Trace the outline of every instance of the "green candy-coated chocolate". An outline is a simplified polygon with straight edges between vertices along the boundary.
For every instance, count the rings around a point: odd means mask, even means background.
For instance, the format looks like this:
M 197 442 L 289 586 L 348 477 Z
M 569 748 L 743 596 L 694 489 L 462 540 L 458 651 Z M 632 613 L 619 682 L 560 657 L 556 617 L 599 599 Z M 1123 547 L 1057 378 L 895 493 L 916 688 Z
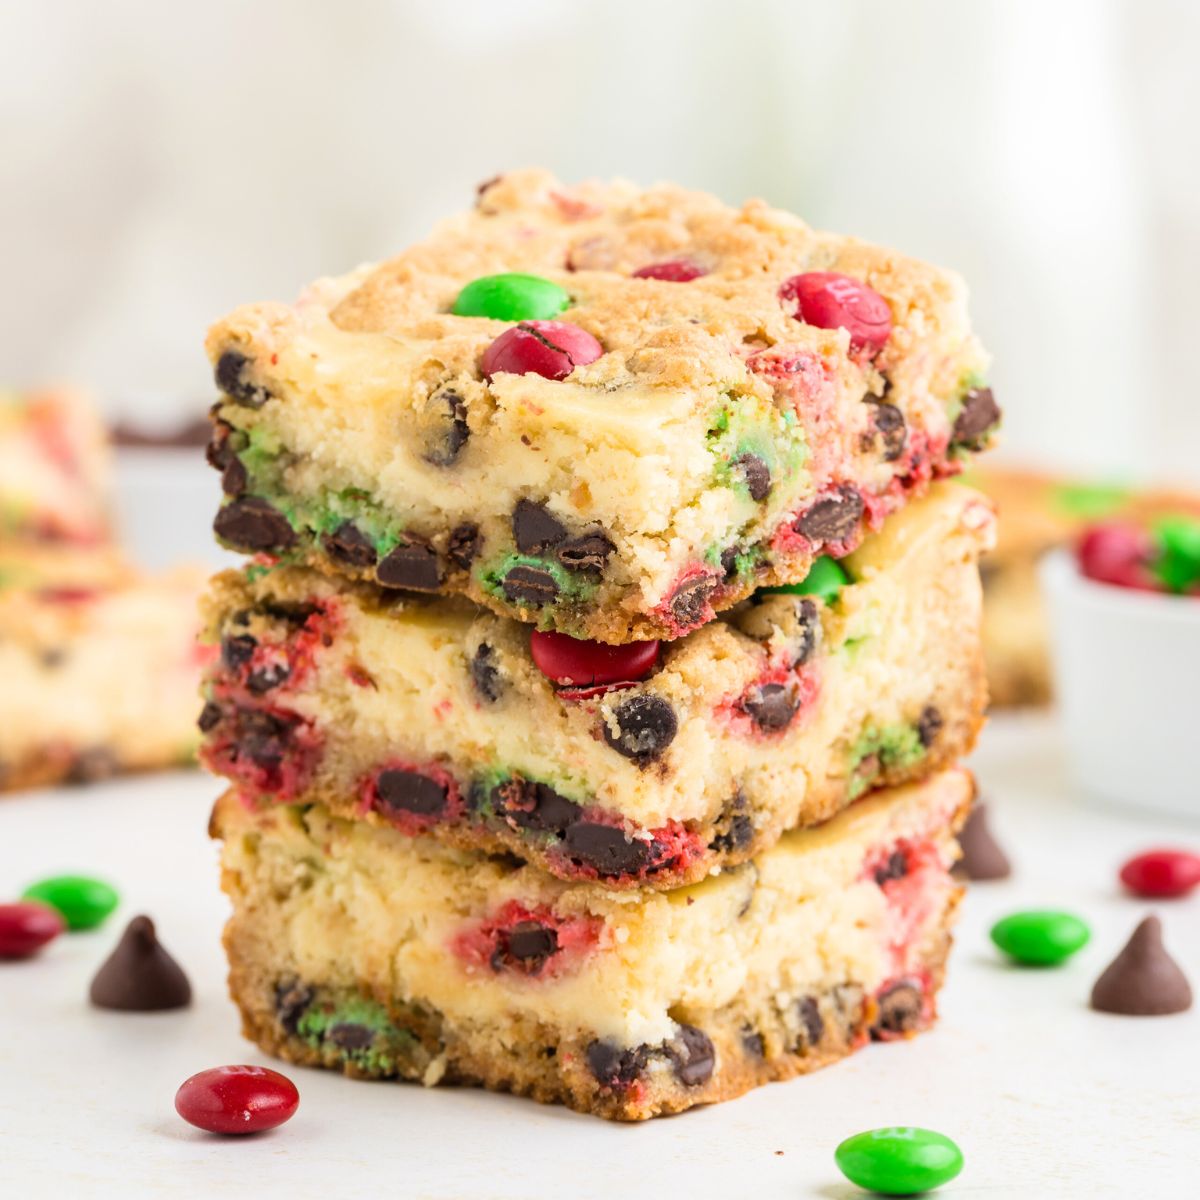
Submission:
M 555 317 L 570 305 L 570 296 L 563 288 L 549 280 L 533 275 L 517 273 L 505 273 L 477 278 L 463 288 L 456 300 L 452 310 L 455 315 L 488 318 L 507 321 L 549 319 Z
M 955 1178 L 963 1168 L 963 1154 L 951 1139 L 935 1131 L 913 1127 L 897 1127 L 871 1130 L 853 1136 L 840 1143 L 835 1152 L 836 1165 L 849 1180 L 862 1188 L 887 1195 L 914 1195 L 937 1187 Z
M 1079 918 L 1070 913 L 1051 910 L 1027 910 L 1011 914 L 997 922 L 990 931 L 991 938 L 998 948 L 1018 962 L 1029 965 L 1056 965 L 1062 963 L 1085 945 L 1090 939 L 1090 928 Z
M 59 911 L 70 931 L 88 930 L 100 926 L 119 904 L 119 894 L 109 884 L 97 879 L 75 875 L 62 875 L 41 880 L 29 886 L 22 895 L 22 899 L 33 899 L 48 905 Z
M 1170 591 L 1183 592 L 1200 582 L 1200 520 L 1182 515 L 1164 516 L 1154 523 L 1153 530 L 1158 552 L 1153 568 L 1155 575 Z
M 799 583 L 774 587 L 767 587 L 760 589 L 760 594 L 816 595 L 827 604 L 831 604 L 836 598 L 842 587 L 850 582 L 847 572 L 837 561 L 827 556 L 821 556 L 814 561 L 807 576 Z

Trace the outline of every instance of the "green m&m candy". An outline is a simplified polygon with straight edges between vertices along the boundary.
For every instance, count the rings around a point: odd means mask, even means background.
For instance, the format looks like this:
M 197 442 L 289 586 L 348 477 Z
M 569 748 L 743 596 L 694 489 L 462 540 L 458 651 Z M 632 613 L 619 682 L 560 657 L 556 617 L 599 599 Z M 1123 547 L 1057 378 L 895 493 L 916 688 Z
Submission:
M 76 875 L 63 875 L 45 879 L 31 885 L 23 892 L 22 899 L 39 901 L 57 910 L 71 931 L 89 930 L 98 926 L 114 911 L 119 901 L 118 892 L 102 880 Z
M 761 588 L 759 594 L 815 595 L 827 604 L 831 604 L 836 598 L 842 587 L 850 582 L 849 576 L 839 562 L 827 556 L 821 556 L 815 560 L 809 572 L 801 583 Z
M 931 1130 L 913 1127 L 896 1127 L 871 1130 L 853 1136 L 840 1143 L 835 1152 L 836 1165 L 850 1181 L 865 1189 L 887 1195 L 914 1195 L 937 1187 L 955 1178 L 963 1168 L 963 1155 L 957 1145 L 944 1135 Z
M 570 305 L 570 296 L 563 288 L 549 280 L 533 275 L 517 273 L 506 273 L 477 278 L 461 290 L 451 311 L 456 315 L 489 318 L 507 321 L 542 320 L 555 317 Z
M 1168 590 L 1182 593 L 1200 582 L 1200 520 L 1183 515 L 1164 516 L 1154 523 L 1153 532 L 1158 553 L 1152 567 L 1154 574 Z
M 1051 910 L 1027 910 L 1011 914 L 997 922 L 990 931 L 991 939 L 1003 952 L 1021 964 L 1045 966 L 1060 964 L 1084 946 L 1090 938 L 1090 930 L 1082 920 L 1070 913 Z

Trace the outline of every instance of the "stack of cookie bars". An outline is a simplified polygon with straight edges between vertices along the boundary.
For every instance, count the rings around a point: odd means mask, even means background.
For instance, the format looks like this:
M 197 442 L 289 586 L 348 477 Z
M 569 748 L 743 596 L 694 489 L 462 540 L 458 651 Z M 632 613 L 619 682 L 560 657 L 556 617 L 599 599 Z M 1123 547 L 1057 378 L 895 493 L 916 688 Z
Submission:
M 822 1066 L 871 1040 L 907 1036 L 932 1022 L 959 891 L 949 876 L 973 784 L 954 762 L 972 746 L 985 706 L 977 558 L 994 536 L 991 505 L 948 479 L 999 422 L 956 276 L 806 224 L 757 202 L 736 210 L 680 188 L 590 184 L 570 189 L 532 170 L 484 184 L 474 207 L 395 260 L 312 285 L 296 303 L 245 306 L 213 327 L 207 345 L 221 391 L 209 453 L 226 493 L 214 528 L 252 561 L 215 579 L 206 607 L 207 636 L 222 649 L 206 683 L 204 759 L 232 784 L 212 816 L 234 913 L 226 932 L 232 991 L 249 1037 L 283 1058 L 363 1076 L 478 1084 L 625 1120 L 674 1112 Z

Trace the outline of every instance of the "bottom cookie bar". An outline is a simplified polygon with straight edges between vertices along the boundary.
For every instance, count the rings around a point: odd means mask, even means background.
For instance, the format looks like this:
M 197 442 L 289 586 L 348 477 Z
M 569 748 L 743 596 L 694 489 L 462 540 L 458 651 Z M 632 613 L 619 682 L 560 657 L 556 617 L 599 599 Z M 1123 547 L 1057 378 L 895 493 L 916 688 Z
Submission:
M 508 856 L 453 850 L 390 829 L 336 818 L 320 805 L 255 808 L 228 792 L 214 809 L 212 832 L 223 839 L 223 883 L 235 909 L 226 931 L 231 987 L 248 1038 L 289 1061 L 337 1068 L 352 1076 L 480 1085 L 617 1119 L 639 1120 L 733 1097 L 760 1084 L 801 1074 L 839 1059 L 869 1040 L 911 1035 L 932 1023 L 960 891 L 948 874 L 958 851 L 954 838 L 972 798 L 969 774 L 953 769 L 916 784 L 878 791 L 820 827 L 792 832 L 749 863 L 672 892 L 610 891 L 589 883 L 565 883 Z

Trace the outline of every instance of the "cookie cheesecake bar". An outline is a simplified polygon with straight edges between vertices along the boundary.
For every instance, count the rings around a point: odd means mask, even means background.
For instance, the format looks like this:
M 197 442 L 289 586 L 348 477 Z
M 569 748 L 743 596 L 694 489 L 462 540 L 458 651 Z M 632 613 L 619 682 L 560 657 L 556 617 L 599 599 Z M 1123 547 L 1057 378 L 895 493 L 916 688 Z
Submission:
M 789 833 L 749 863 L 673 892 L 617 892 L 586 882 L 565 883 L 509 857 L 455 850 L 390 828 L 337 818 L 321 805 L 257 807 L 228 792 L 215 806 L 211 832 L 223 840 L 223 882 L 234 909 L 224 937 L 245 1033 L 265 1050 L 294 1062 L 335 1068 L 357 1077 L 482 1085 L 620 1120 L 639 1120 L 722 1099 L 829 1064 L 870 1040 L 909 1036 L 932 1022 L 959 891 L 948 872 L 958 852 L 954 837 L 972 798 L 968 774 L 952 769 L 914 785 L 878 791 L 821 827 Z
M 842 557 L 889 514 L 988 443 L 1000 415 L 985 378 L 987 360 L 967 321 L 965 289 L 957 276 L 853 239 L 814 231 L 797 218 L 754 201 L 736 210 L 702 194 L 663 185 L 644 191 L 623 183 L 565 188 L 544 172 L 506 174 L 482 187 L 474 211 L 441 224 L 429 239 L 388 262 L 313 284 L 295 304 L 265 303 L 240 308 L 212 328 L 206 344 L 220 391 L 209 454 L 226 494 L 214 527 L 226 545 L 393 588 L 464 595 L 498 614 L 580 638 L 612 643 L 681 637 L 762 587 L 801 580 L 819 555 Z
M 844 560 L 840 572 L 809 593 L 760 594 L 676 642 L 611 647 L 535 631 L 459 600 L 405 597 L 294 566 L 256 567 L 219 576 L 206 603 L 206 641 L 221 648 L 207 674 L 202 760 L 257 803 L 320 803 L 338 817 L 493 852 L 508 851 L 563 879 L 595 879 L 613 887 L 673 887 L 752 858 L 789 828 L 823 821 L 874 785 L 900 783 L 948 765 L 972 747 L 987 699 L 978 636 L 980 597 L 977 558 L 993 539 L 992 507 L 976 491 L 943 482 L 899 513 Z

